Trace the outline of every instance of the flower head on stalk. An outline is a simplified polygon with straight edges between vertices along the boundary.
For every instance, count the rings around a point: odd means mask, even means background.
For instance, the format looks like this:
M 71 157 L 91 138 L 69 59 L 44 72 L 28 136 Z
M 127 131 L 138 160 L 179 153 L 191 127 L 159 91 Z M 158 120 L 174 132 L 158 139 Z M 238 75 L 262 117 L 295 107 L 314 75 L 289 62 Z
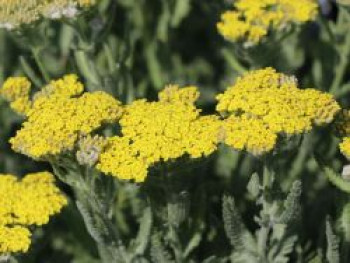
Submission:
M 147 175 L 148 168 L 159 162 L 174 160 L 183 156 L 188 156 L 191 158 L 197 158 L 210 155 L 217 149 L 220 121 L 218 117 L 214 116 L 200 116 L 200 110 L 196 108 L 194 104 L 200 94 L 195 87 L 190 87 L 180 88 L 176 86 L 169 86 L 159 94 L 159 101 L 155 102 L 148 102 L 145 100 L 138 100 L 127 106 L 123 115 L 120 121 L 122 137 L 114 137 L 109 139 L 106 149 L 101 155 L 98 163 L 97 168 L 103 172 L 117 177 L 123 179 L 133 179 L 136 181 L 144 181 Z
M 104 92 L 85 93 L 81 95 L 83 88 L 82 84 L 78 81 L 74 75 L 69 75 L 60 80 L 54 81 L 33 96 L 32 106 L 27 113 L 27 120 L 23 123 L 22 127 L 10 141 L 14 150 L 36 159 L 45 159 L 51 156 L 59 155 L 67 151 L 73 150 L 78 140 L 81 136 L 87 135 L 100 127 L 105 123 L 115 122 L 120 118 L 122 111 L 120 102 Z
M 229 115 L 234 116 L 235 121 L 244 123 L 248 122 L 255 123 L 259 122 L 261 127 L 270 133 L 292 135 L 302 134 L 311 130 L 313 126 L 320 126 L 330 123 L 341 108 L 331 95 L 312 89 L 307 89 L 303 90 L 299 89 L 295 78 L 277 72 L 271 68 L 252 71 L 237 79 L 236 83 L 223 93 L 217 96 L 218 102 L 216 110 L 225 116 Z M 263 137 L 269 138 L 270 147 L 274 137 L 265 134 Z M 226 126 L 228 130 L 233 129 Z M 240 149 L 233 144 L 234 147 Z
M 236 42 L 241 41 L 247 44 L 258 44 L 264 37 L 268 35 L 270 31 L 282 31 L 286 28 L 294 24 L 299 24 L 314 20 L 318 12 L 318 5 L 316 0 L 300 0 L 296 1 L 284 0 L 239 0 L 234 2 L 234 10 L 223 13 L 221 17 L 221 21 L 217 24 L 218 31 L 227 39 Z
M 30 228 L 33 226 L 40 226 L 48 223 L 50 217 L 55 214 L 59 213 L 63 207 L 67 204 L 67 200 L 54 183 L 54 179 L 53 175 L 47 172 L 42 172 L 26 175 L 22 180 L 18 180 L 14 175 L 0 175 L 0 255 L 3 254 L 25 252 L 29 249 L 31 233 Z
M 31 89 L 31 82 L 27 78 L 23 77 L 9 77 L 5 82 L 0 90 L 0 96 L 2 97 L 10 103 L 10 107 L 16 112 L 22 115 L 24 115 L 28 112 L 31 107 L 30 95 Z

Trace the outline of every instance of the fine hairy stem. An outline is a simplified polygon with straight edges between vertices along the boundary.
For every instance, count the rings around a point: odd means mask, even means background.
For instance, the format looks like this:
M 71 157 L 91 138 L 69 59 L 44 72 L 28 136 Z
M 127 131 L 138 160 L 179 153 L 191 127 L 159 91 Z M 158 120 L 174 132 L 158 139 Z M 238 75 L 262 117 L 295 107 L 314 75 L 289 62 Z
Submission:
M 96 181 L 99 177 L 94 175 L 94 171 L 90 169 L 81 169 L 73 165 L 68 167 L 60 167 L 54 164 L 53 163 L 53 168 L 56 175 L 64 182 L 71 186 L 74 193 L 75 193 L 76 205 L 82 217 L 88 232 L 96 243 L 101 259 L 103 263 L 129 263 L 130 261 L 125 250 L 118 232 L 114 225 L 112 220 L 109 215 L 109 205 L 112 197 L 99 195 L 98 187 L 102 187 Z M 103 192 L 106 189 L 102 189 Z
M 270 201 L 268 200 L 268 196 L 269 192 L 271 189 L 273 181 L 273 175 L 266 164 L 264 164 L 263 177 L 263 192 L 262 201 L 261 222 L 261 226 L 260 231 L 258 237 L 258 249 L 263 261 L 261 262 L 267 262 L 267 245 L 269 234 L 271 229 L 270 222 L 269 209 L 270 211 Z
M 40 58 L 40 48 L 33 47 L 32 50 L 33 57 L 45 82 L 46 84 L 50 82 L 50 77 L 43 64 Z
M 238 73 L 241 74 L 246 72 L 247 70 L 239 61 L 236 57 L 235 54 L 227 49 L 223 49 L 221 52 L 222 55 L 226 61 L 229 65 L 231 67 Z
M 339 48 L 339 53 L 338 51 L 340 62 L 339 60 L 339 64 L 335 67 L 335 76 L 332 83 L 329 91 L 333 94 L 337 93 L 338 92 L 344 78 L 348 64 L 348 60 L 350 53 L 350 35 L 348 32 L 345 36 L 345 40 L 343 45 Z M 350 21 L 349 15 L 347 11 L 341 10 L 344 12 L 340 12 L 344 17 L 345 15 L 345 20 L 344 18 L 346 24 L 349 25 Z

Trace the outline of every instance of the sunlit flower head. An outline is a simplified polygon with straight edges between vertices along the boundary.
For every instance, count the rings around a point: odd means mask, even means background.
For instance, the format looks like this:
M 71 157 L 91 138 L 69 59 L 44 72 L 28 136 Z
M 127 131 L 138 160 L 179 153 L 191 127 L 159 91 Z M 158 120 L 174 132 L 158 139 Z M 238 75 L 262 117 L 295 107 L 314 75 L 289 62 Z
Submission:
M 87 135 L 100 127 L 106 123 L 117 121 L 121 115 L 122 109 L 119 101 L 118 101 L 108 94 L 101 91 L 90 93 L 87 92 L 79 96 L 76 96 L 82 92 L 83 87 L 74 76 L 70 75 L 60 80 L 54 81 L 35 95 L 30 109 L 27 114 L 27 120 L 23 123 L 22 127 L 10 141 L 14 150 L 29 156 L 35 159 L 41 159 L 60 154 L 73 149 L 80 136 Z
M 138 100 L 127 106 L 123 115 L 120 120 L 122 137 L 118 137 L 109 139 L 109 145 L 101 155 L 97 168 L 103 172 L 114 175 L 122 179 L 134 179 L 137 181 L 144 181 L 147 174 L 147 169 L 156 163 L 174 160 L 183 156 L 187 156 L 191 158 L 198 158 L 204 156 L 208 156 L 216 150 L 219 139 L 218 135 L 220 124 L 219 118 L 215 116 L 200 116 L 200 110 L 196 108 L 194 104 L 199 95 L 198 90 L 194 87 L 180 88 L 176 86 L 171 86 L 159 93 L 159 101 L 155 102 L 148 102 L 145 100 Z
M 217 111 L 225 117 L 230 116 L 226 122 L 226 136 L 231 142 L 226 139 L 226 143 L 237 149 L 244 148 L 255 154 L 261 152 L 265 152 L 269 149 L 271 150 L 276 141 L 276 136 L 284 134 L 290 136 L 304 133 L 309 131 L 315 126 L 320 126 L 328 124 L 333 121 L 336 114 L 340 111 L 340 107 L 331 94 L 326 93 L 313 89 L 299 89 L 296 78 L 279 73 L 271 68 L 267 68 L 259 70 L 254 70 L 237 79 L 234 85 L 228 88 L 224 93 L 217 96 L 218 102 L 217 107 Z M 260 146 L 258 147 L 249 147 L 247 141 L 253 140 L 252 144 Z M 252 131 L 250 127 L 255 127 Z M 238 135 L 240 131 L 243 135 Z M 259 150 L 251 150 L 255 148 Z
M 318 12 L 318 4 L 316 0 L 300 0 L 296 1 L 284 0 L 238 0 L 234 2 L 234 9 L 231 11 L 227 11 L 221 15 L 221 20 L 217 25 L 220 34 L 224 36 L 227 39 L 235 42 L 240 41 L 245 43 L 256 44 L 260 42 L 264 37 L 268 35 L 270 31 L 282 31 L 286 28 L 294 24 L 299 24 L 314 20 Z

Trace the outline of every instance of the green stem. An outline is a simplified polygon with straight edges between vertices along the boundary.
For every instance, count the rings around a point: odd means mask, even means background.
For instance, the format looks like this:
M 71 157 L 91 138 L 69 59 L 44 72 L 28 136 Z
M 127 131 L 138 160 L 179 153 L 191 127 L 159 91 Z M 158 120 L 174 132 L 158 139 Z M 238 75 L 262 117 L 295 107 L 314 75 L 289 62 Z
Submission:
M 261 215 L 261 226 L 260 231 L 258 237 L 258 249 L 260 254 L 262 258 L 262 262 L 267 262 L 267 247 L 268 239 L 271 228 L 270 224 L 271 220 L 270 219 L 270 207 L 271 205 L 269 199 L 269 191 L 271 190 L 273 182 L 273 174 L 269 169 L 268 165 L 265 162 L 264 166 L 263 175 L 263 199 Z
M 331 85 L 330 89 L 330 93 L 335 94 L 339 92 L 339 89 L 341 85 L 345 75 L 348 64 L 348 61 L 350 53 L 350 35 L 347 31 L 345 38 L 345 42 L 339 49 L 338 55 L 340 60 L 338 64 L 335 68 L 335 76 Z M 346 16 L 347 20 L 345 23 L 350 24 L 348 14 L 344 14 L 343 16 Z M 342 14 L 346 11 L 343 11 Z
M 237 73 L 242 74 L 246 72 L 247 70 L 238 60 L 235 56 L 233 52 L 225 48 L 223 49 L 222 49 L 221 53 L 224 58 L 230 67 L 236 71 Z
M 66 164 L 62 166 L 58 166 L 53 163 L 53 168 L 56 175 L 64 182 L 71 186 L 75 194 L 76 204 L 85 224 L 88 232 L 96 243 L 101 259 L 103 263 L 130 263 L 129 257 L 125 250 L 121 239 L 119 233 L 115 227 L 112 220 L 109 215 L 109 208 L 110 198 L 103 195 L 99 195 L 98 187 L 103 187 L 91 178 L 96 180 L 101 179 L 93 175 L 94 171 L 87 169 L 81 169 L 77 165 L 64 163 Z
M 48 84 L 50 81 L 50 77 L 43 64 L 40 58 L 40 52 L 41 52 L 40 48 L 33 47 L 32 50 L 33 57 L 38 67 L 40 72 L 44 79 L 46 84 Z
M 175 226 L 170 226 L 169 229 L 169 234 L 170 244 L 174 252 L 175 256 L 175 260 L 177 263 L 181 263 L 185 262 L 184 259 L 183 255 L 183 251 L 180 239 L 178 235 L 178 228 L 174 227 Z
M 43 83 L 41 79 L 34 71 L 28 62 L 25 58 L 24 56 L 20 56 L 19 59 L 21 65 L 24 72 L 34 84 L 37 87 L 42 87 L 43 85 Z
M 174 189 L 175 184 L 172 180 L 171 174 L 164 167 L 164 172 L 163 170 L 165 181 L 165 186 L 167 198 L 168 216 L 168 223 L 167 221 L 168 229 L 168 233 L 169 243 L 174 253 L 175 257 L 175 263 L 185 263 L 183 247 L 178 233 L 181 222 L 176 218 L 174 218 L 174 213 L 176 217 L 180 216 L 177 209 L 173 210 L 169 209 L 173 205 L 172 202 L 178 202 L 179 198 L 179 192 Z

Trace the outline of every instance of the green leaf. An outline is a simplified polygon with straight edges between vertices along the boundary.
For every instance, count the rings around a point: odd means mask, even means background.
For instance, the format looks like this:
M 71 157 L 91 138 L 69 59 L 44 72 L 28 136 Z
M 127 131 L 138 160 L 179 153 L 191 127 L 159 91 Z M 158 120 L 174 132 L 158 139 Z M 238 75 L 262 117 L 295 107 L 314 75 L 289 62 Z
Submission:
M 339 189 L 347 193 L 350 193 L 350 182 L 345 180 L 336 173 L 335 171 L 328 167 L 323 167 L 323 170 L 329 181 Z
M 271 262 L 278 263 L 286 263 L 290 262 L 290 255 L 293 251 L 298 238 L 297 237 L 296 235 L 288 237 L 287 237 L 280 240 L 273 246 L 269 253 L 269 257 L 271 260 Z
M 330 263 L 338 263 L 340 262 L 339 247 L 339 240 L 338 238 L 333 231 L 329 218 L 327 218 L 326 225 L 327 246 L 327 254 L 326 252 L 327 261 Z
M 300 180 L 294 182 L 290 191 L 284 203 L 285 210 L 283 212 L 277 221 L 279 223 L 283 224 L 287 224 L 299 217 L 300 212 L 301 208 L 300 202 L 300 198 L 302 190 L 302 185 Z
M 171 263 L 173 262 L 171 259 L 170 253 L 169 253 L 163 244 L 159 233 L 155 233 L 152 235 L 151 242 L 151 257 L 153 262 Z
M 348 203 L 343 207 L 342 212 L 342 213 L 339 220 L 340 226 L 344 235 L 345 240 L 346 242 L 350 242 L 350 203 Z
M 255 240 L 251 234 L 246 228 L 242 221 L 242 220 L 236 208 L 235 203 L 233 197 L 227 196 L 223 196 L 223 203 L 222 210 L 223 214 L 224 226 L 226 234 L 229 239 L 231 244 L 236 251 L 242 251 L 249 250 L 254 251 L 257 245 Z
M 260 186 L 259 175 L 257 173 L 253 173 L 251 177 L 247 186 L 247 189 L 250 195 L 255 199 L 257 198 L 260 193 Z
M 143 215 L 140 221 L 140 226 L 138 234 L 136 238 L 132 247 L 133 255 L 133 256 L 142 255 L 144 254 L 145 250 L 146 250 L 150 239 L 151 233 L 152 223 L 153 223 L 151 210 L 148 206 L 144 211 Z
M 189 13 L 191 9 L 191 1 L 189 0 L 177 0 L 175 6 L 171 21 L 171 26 L 175 28 L 179 26 L 179 25 L 183 20 Z

